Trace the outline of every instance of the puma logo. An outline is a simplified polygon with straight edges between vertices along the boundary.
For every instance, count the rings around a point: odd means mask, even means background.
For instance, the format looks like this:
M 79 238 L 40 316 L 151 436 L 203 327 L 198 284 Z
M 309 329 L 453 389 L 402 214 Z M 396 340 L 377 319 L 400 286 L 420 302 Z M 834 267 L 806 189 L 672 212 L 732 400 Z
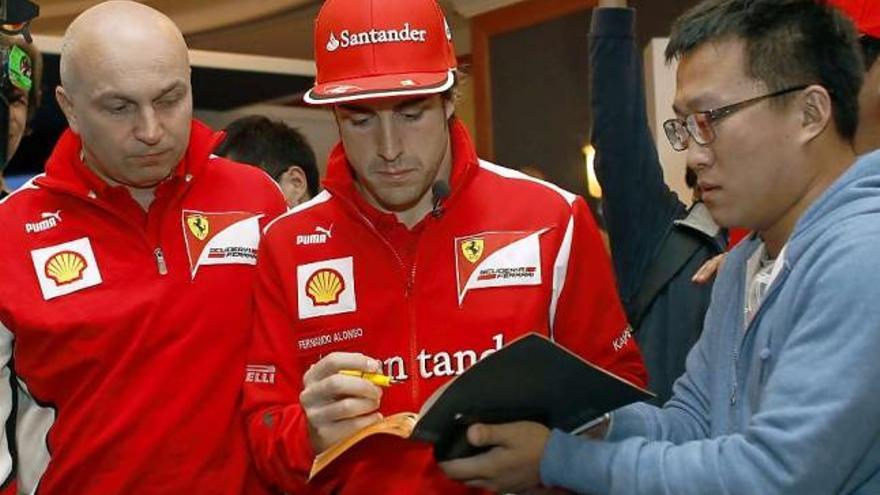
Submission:
M 331 224 L 329 228 L 324 228 L 320 226 L 315 226 L 315 233 L 309 234 L 297 235 L 296 240 L 296 245 L 302 245 L 325 244 L 328 240 L 332 238 L 332 234 L 333 224 Z

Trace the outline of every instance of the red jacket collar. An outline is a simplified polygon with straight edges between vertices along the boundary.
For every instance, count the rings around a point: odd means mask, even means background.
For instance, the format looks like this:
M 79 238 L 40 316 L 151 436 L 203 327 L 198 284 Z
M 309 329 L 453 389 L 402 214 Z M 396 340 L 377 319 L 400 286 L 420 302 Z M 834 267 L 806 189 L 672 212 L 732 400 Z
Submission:
M 327 175 L 323 182 L 324 186 L 335 195 L 343 197 L 356 206 L 373 220 L 386 215 L 370 205 L 362 198 L 355 185 L 355 178 L 341 142 L 333 148 L 328 158 Z M 450 135 L 452 159 L 452 168 L 450 176 L 450 196 L 443 202 L 447 205 L 456 195 L 457 191 L 464 187 L 478 167 L 479 160 L 476 151 L 466 127 L 457 118 L 450 123 Z
M 64 190 L 85 195 L 92 191 L 100 193 L 111 187 L 85 166 L 81 158 L 82 141 L 80 137 L 67 128 L 60 137 L 46 164 L 45 175 L 37 178 L 35 182 L 40 186 Z M 214 148 L 226 135 L 221 132 L 216 132 L 197 120 L 193 120 L 191 124 L 190 143 L 183 157 L 171 177 L 181 177 L 188 174 L 196 177 L 203 171 Z

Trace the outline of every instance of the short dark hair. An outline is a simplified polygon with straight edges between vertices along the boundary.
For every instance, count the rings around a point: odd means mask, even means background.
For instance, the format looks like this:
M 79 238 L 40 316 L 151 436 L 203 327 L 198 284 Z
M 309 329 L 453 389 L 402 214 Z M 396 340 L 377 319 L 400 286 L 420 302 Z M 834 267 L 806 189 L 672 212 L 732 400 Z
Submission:
M 319 176 L 314 152 L 300 132 L 280 121 L 274 121 L 264 116 L 255 115 L 237 119 L 226 127 L 226 138 L 215 150 L 215 154 L 237 161 L 260 167 L 277 181 L 288 168 L 294 165 L 298 166 L 305 172 L 309 194 L 313 197 L 319 192 Z
M 741 39 L 746 45 L 747 75 L 764 83 L 769 91 L 777 91 L 800 84 L 817 84 L 823 86 L 831 95 L 833 116 L 838 132 L 845 138 L 852 141 L 858 125 L 858 93 L 864 77 L 864 68 L 858 47 L 856 31 L 851 21 L 821 0 L 705 0 L 682 15 L 673 25 L 666 55 L 668 61 L 677 59 L 708 42 Z M 784 105 L 790 99 L 782 98 L 777 104 Z
M 866 70 L 870 69 L 874 64 L 880 54 L 880 39 L 869 35 L 862 35 L 859 40 L 862 50 L 863 59 Z

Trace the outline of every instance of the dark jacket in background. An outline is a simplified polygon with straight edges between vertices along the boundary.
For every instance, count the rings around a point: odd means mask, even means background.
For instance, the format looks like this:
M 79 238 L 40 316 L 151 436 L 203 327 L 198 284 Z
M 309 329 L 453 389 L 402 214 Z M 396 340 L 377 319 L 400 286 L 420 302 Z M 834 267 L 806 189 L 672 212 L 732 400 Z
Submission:
M 603 207 L 621 299 L 633 328 L 649 374 L 649 388 L 657 394 L 659 404 L 670 397 L 672 384 L 683 372 L 687 353 L 700 335 L 712 285 L 696 285 L 690 279 L 705 261 L 722 252 L 725 245 L 724 234 L 712 220 L 705 206 L 699 203 L 690 211 L 665 184 L 654 140 L 648 128 L 641 58 L 638 54 L 634 36 L 635 11 L 623 8 L 596 8 L 593 14 L 590 41 L 593 128 L 591 138 L 596 151 L 596 172 L 604 193 Z

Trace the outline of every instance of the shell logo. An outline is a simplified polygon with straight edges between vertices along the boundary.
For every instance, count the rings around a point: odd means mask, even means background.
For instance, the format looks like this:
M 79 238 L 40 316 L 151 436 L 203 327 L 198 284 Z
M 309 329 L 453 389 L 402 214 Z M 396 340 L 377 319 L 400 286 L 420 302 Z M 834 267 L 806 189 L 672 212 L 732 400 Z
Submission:
M 345 290 L 345 284 L 342 276 L 336 270 L 328 269 L 323 269 L 314 273 L 308 280 L 306 284 L 306 293 L 315 306 L 325 306 L 339 303 L 339 295 Z
M 78 253 L 71 251 L 63 251 L 56 254 L 47 260 L 44 271 L 47 277 L 51 278 L 58 285 L 65 285 L 82 279 L 84 271 L 88 266 L 84 257 Z

